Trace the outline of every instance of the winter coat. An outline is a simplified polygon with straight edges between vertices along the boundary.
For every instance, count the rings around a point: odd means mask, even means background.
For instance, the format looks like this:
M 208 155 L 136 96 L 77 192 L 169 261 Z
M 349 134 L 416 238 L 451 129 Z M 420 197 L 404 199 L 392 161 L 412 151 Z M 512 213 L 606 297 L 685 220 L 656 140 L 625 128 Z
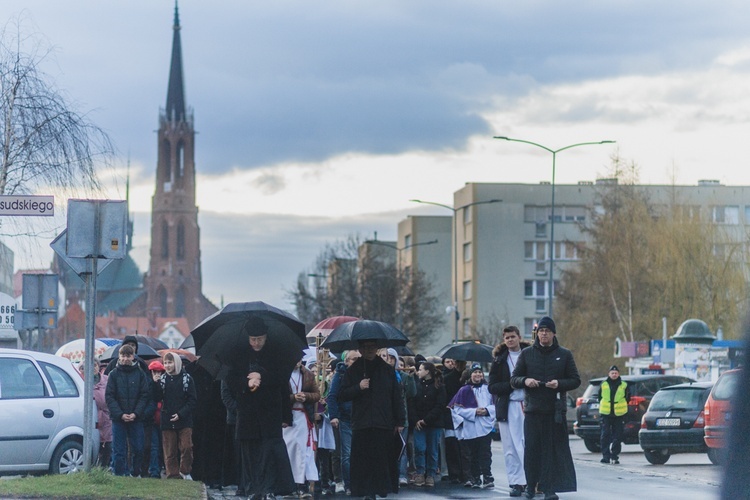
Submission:
M 400 385 L 397 380 L 395 369 L 379 357 L 369 361 L 362 357 L 354 362 L 345 372 L 339 399 L 341 401 L 352 401 L 352 430 L 359 430 L 371 428 L 387 429 L 391 430 L 403 425 L 406 419 L 403 405 Z M 359 385 L 366 375 L 370 383 L 369 389 L 361 389 Z
M 342 382 L 347 368 L 344 362 L 340 362 L 336 364 L 335 372 L 330 387 L 327 398 L 328 413 L 331 420 L 338 419 L 347 422 L 351 422 L 351 417 L 352 405 L 351 401 L 340 401 L 339 394 Z
M 507 361 L 509 355 L 508 347 L 504 344 L 499 344 L 493 351 L 494 359 L 490 368 L 489 377 L 489 392 L 496 397 L 495 407 L 497 420 L 503 422 L 507 421 L 508 417 L 508 409 L 511 393 L 515 390 L 511 385 L 511 371 Z M 520 344 L 521 350 L 531 345 L 523 340 Z
M 226 410 L 226 424 L 233 426 L 236 424 L 236 420 L 237 408 L 238 410 L 236 395 L 229 384 L 225 380 L 221 380 L 221 398 Z
M 99 379 L 95 384 L 93 389 L 94 399 L 96 403 L 97 411 L 97 426 L 100 436 L 100 442 L 104 443 L 112 441 L 112 424 L 108 407 L 106 401 L 106 388 L 108 379 L 108 375 L 100 374 Z
M 256 354 L 246 373 L 233 376 L 227 380 L 237 397 L 237 404 L 238 408 L 235 437 L 239 440 L 283 438 L 282 423 L 292 425 L 292 413 L 290 401 L 289 379 L 278 376 L 278 369 L 271 360 L 265 359 L 261 352 Z M 262 377 L 260 388 L 253 392 L 249 391 L 247 376 L 251 371 L 260 373 Z
M 427 380 L 423 379 L 418 379 L 416 386 L 416 395 L 409 400 L 409 422 L 412 427 L 420 420 L 424 420 L 427 427 L 437 427 L 442 428 L 444 425 L 444 417 L 448 402 L 444 385 L 435 388 L 434 379 Z
M 109 375 L 105 394 L 112 421 L 121 422 L 124 414 L 134 413 L 137 421 L 142 421 L 145 416 L 146 409 L 152 398 L 150 383 L 145 373 L 136 365 L 118 365 Z
M 299 391 L 305 394 L 304 408 L 310 422 L 314 421 L 314 414 L 319 400 L 321 396 L 319 387 L 316 382 L 314 374 L 310 370 L 303 366 L 300 370 L 302 374 L 301 386 L 299 387 Z M 294 395 L 297 388 L 293 386 L 290 379 L 290 405 L 293 406 L 296 402 Z
M 173 376 L 165 372 L 158 381 L 153 381 L 154 401 L 162 401 L 161 414 L 161 430 L 178 430 L 193 427 L 193 414 L 197 405 L 197 394 L 195 384 L 192 377 L 183 370 Z M 179 417 L 177 421 L 173 422 L 171 420 L 176 413 Z
M 580 377 L 571 351 L 559 345 L 556 337 L 553 337 L 553 343 L 549 346 L 542 346 L 537 338 L 533 346 L 523 349 L 511 378 L 511 387 L 525 390 L 524 409 L 525 413 L 553 414 L 558 412 L 564 420 L 566 409 L 566 392 L 578 388 L 581 383 Z M 529 377 L 540 381 L 539 387 L 531 388 L 525 386 L 525 381 Z M 544 384 L 552 380 L 558 380 L 558 385 L 557 389 L 546 388 Z

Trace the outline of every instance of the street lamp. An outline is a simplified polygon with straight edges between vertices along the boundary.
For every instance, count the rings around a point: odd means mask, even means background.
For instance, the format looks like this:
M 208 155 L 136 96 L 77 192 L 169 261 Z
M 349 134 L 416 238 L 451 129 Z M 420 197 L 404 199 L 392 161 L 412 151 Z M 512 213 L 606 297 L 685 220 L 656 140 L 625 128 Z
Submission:
M 428 241 L 415 243 L 405 245 L 403 248 L 393 244 L 376 240 L 366 240 L 364 243 L 385 246 L 391 248 L 397 251 L 397 274 L 396 278 L 397 282 L 397 289 L 400 295 L 400 275 L 401 251 L 418 246 L 435 244 L 439 242 L 437 239 Z M 402 318 L 402 309 L 400 303 L 400 297 L 397 301 L 397 313 L 399 324 L 399 329 L 403 329 Z
M 555 182 L 556 154 L 565 150 L 581 146 L 607 144 L 611 144 L 617 142 L 612 140 L 606 140 L 595 142 L 586 142 L 573 144 L 554 150 L 543 145 L 530 141 L 502 136 L 495 136 L 494 139 L 498 139 L 529 144 L 545 150 L 551 153 L 553 158 L 552 165 L 551 200 L 550 239 L 550 259 L 550 268 L 548 290 L 549 303 L 548 314 L 551 317 L 553 313 L 553 291 L 554 283 L 553 279 L 554 251 L 554 235 L 555 213 Z
M 414 199 L 408 200 L 416 203 L 433 205 L 445 208 L 453 212 L 454 225 L 453 238 L 453 276 L 454 288 L 453 292 L 454 326 L 454 343 L 458 343 L 458 329 L 460 314 L 459 316 L 458 307 L 457 262 L 457 233 L 458 229 L 457 212 L 475 205 L 503 202 L 499 199 L 494 199 L 474 202 L 457 207 L 453 207 L 442 203 Z

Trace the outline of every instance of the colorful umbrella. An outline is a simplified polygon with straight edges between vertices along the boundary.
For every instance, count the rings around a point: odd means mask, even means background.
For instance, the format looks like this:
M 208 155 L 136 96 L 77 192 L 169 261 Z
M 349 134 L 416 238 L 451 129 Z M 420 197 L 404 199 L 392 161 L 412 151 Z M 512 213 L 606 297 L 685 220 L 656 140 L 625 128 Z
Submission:
M 333 316 L 335 317 L 330 317 L 323 320 L 317 324 L 307 333 L 306 337 L 308 341 L 316 339 L 319 335 L 325 338 L 337 327 L 342 324 L 358 320 L 358 318 L 351 316 Z
M 74 363 L 79 363 L 83 361 L 85 357 L 85 339 L 76 339 L 65 344 L 56 351 L 55 355 L 67 358 Z M 99 357 L 107 349 L 107 345 L 103 342 L 97 339 L 94 339 L 94 353 L 95 357 Z

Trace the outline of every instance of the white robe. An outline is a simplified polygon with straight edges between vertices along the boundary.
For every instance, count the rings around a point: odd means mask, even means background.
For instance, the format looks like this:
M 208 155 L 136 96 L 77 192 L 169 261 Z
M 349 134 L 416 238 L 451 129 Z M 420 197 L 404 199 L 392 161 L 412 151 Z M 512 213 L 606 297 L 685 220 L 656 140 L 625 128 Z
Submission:
M 476 415 L 477 408 L 466 408 L 455 404 L 451 410 L 454 427 L 457 439 L 462 440 L 472 439 L 487 435 L 493 430 L 496 413 L 495 406 L 486 384 L 482 384 L 480 387 L 472 389 L 479 408 L 486 408 L 489 414 L 486 416 L 480 416 Z
M 306 480 L 315 481 L 320 480 L 315 462 L 314 443 L 316 439 L 314 429 L 308 429 L 308 420 L 302 403 L 294 403 L 292 412 L 293 420 L 292 426 L 283 429 L 283 437 L 285 441 L 295 483 L 304 484 Z M 290 380 L 293 389 L 301 386 L 301 375 L 300 371 L 294 371 Z

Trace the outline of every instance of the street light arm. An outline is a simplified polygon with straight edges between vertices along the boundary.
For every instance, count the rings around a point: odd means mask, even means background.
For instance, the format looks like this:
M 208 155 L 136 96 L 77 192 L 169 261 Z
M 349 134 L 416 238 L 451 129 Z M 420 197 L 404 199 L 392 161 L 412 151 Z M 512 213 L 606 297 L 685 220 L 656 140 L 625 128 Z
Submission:
M 422 204 L 428 204 L 442 207 L 455 212 L 455 211 L 459 209 L 455 209 L 451 206 L 444 204 L 436 202 L 420 200 L 416 199 L 410 199 L 409 201 Z
M 414 247 L 418 246 L 434 244 L 438 243 L 438 242 L 437 238 L 433 240 L 424 242 L 420 242 L 407 245 L 402 248 L 396 250 L 405 250 Z
M 486 204 L 498 203 L 504 201 L 501 199 L 490 199 L 492 200 L 487 200 L 474 202 L 458 207 L 454 210 L 456 211 L 477 205 Z
M 554 154 L 558 151 L 556 151 L 551 149 L 543 145 L 530 141 L 520 139 L 516 139 L 503 136 L 494 136 L 493 139 L 499 139 L 514 142 L 519 142 L 529 144 L 538 147 L 547 151 Z
M 552 152 L 556 153 L 569 149 L 580 146 L 591 145 L 595 145 L 615 143 L 616 141 L 609 140 L 605 140 L 603 141 L 591 142 L 587 142 L 579 143 L 571 145 L 558 149 Z

